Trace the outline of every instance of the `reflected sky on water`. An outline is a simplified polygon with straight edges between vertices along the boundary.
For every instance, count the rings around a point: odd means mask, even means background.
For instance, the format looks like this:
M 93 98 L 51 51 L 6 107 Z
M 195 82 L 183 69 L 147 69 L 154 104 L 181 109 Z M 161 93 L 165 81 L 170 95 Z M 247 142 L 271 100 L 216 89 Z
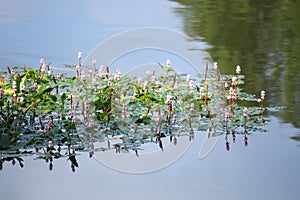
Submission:
M 282 5 L 281 1 L 258 1 L 249 5 L 249 1 L 239 1 L 239 5 L 233 2 L 226 4 L 222 1 L 178 1 L 179 3 L 167 1 L 91 1 L 87 4 L 83 1 L 58 1 L 54 2 L 28 1 L 24 4 L 17 1 L 1 1 L 0 16 L 0 67 L 8 65 L 24 65 L 33 66 L 38 64 L 41 57 L 57 66 L 76 63 L 78 51 L 82 51 L 84 55 L 105 39 L 122 31 L 148 26 L 161 27 L 181 31 L 200 40 L 210 47 L 209 53 L 219 64 L 222 73 L 233 73 L 236 64 L 240 64 L 247 78 L 246 92 L 258 94 L 263 89 L 267 90 L 268 105 L 285 105 L 289 108 L 272 118 L 268 126 L 269 132 L 250 135 L 248 139 L 248 147 L 244 146 L 244 136 L 237 136 L 235 145 L 229 136 L 230 151 L 226 151 L 225 138 L 221 138 L 209 156 L 202 160 L 197 159 L 204 135 L 198 134 L 190 149 L 176 162 L 169 167 L 154 173 L 135 175 L 117 172 L 106 167 L 84 153 L 78 157 L 79 167 L 74 174 L 70 168 L 70 162 L 65 159 L 54 160 L 53 171 L 49 171 L 48 164 L 42 160 L 34 161 L 29 157 L 25 158 L 25 166 L 22 170 L 18 165 L 11 167 L 11 163 L 5 163 L 0 174 L 0 189 L 1 199 L 92 199 L 96 198 L 111 199 L 261 199 L 298 199 L 300 194 L 298 189 L 300 184 L 300 153 L 299 142 L 289 138 L 300 134 L 299 127 L 299 67 L 299 19 L 297 9 L 300 4 L 296 1 L 285 1 L 287 5 Z

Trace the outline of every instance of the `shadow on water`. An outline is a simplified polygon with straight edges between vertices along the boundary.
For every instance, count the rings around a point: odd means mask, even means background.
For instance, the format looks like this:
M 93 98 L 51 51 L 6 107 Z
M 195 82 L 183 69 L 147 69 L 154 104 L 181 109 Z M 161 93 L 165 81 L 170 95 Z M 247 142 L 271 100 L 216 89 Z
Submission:
M 177 14 L 183 18 L 184 22 L 184 31 L 190 36 L 200 40 L 204 40 L 211 46 L 207 50 L 215 61 L 219 64 L 221 73 L 229 73 L 238 64 L 242 66 L 243 72 L 246 76 L 245 81 L 249 84 L 244 89 L 258 95 L 261 89 L 265 89 L 269 98 L 267 105 L 283 105 L 288 108 L 277 114 L 284 122 L 292 123 L 295 127 L 299 128 L 300 124 L 299 120 L 300 116 L 300 76 L 298 72 L 299 68 L 300 54 L 300 14 L 299 9 L 300 5 L 300 1 L 273 1 L 267 0 L 261 1 L 257 0 L 229 1 L 215 0 L 217 1 L 204 0 L 200 1 L 184 0 L 175 1 L 185 6 L 176 10 Z

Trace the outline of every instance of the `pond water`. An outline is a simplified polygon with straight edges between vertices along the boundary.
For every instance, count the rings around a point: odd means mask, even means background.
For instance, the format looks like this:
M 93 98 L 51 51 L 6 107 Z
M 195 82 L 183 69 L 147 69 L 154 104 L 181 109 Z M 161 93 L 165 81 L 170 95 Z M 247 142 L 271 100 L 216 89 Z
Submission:
M 4 163 L 0 176 L 0 199 L 92 199 L 96 198 L 109 199 L 279 199 L 299 199 L 300 170 L 300 123 L 300 87 L 298 70 L 300 61 L 300 22 L 299 1 L 217 1 L 163 1 L 91 1 L 87 4 L 83 1 L 63 1 L 51 2 L 30 0 L 23 4 L 18 1 L 3 1 L 0 10 L 0 67 L 19 65 L 38 66 L 40 57 L 60 68 L 65 64 L 73 64 L 77 62 L 77 52 L 81 50 L 85 56 L 97 45 L 113 35 L 136 28 L 147 27 L 160 27 L 183 32 L 198 41 L 201 45 L 219 65 L 221 73 L 233 73 L 237 64 L 241 65 L 242 71 L 246 76 L 246 84 L 244 88 L 249 93 L 259 95 L 261 90 L 266 90 L 267 106 L 288 106 L 282 111 L 269 114 L 268 118 L 272 121 L 266 125 L 268 132 L 248 135 L 248 146 L 244 146 L 244 137 L 238 134 L 235 143 L 229 137 L 230 151 L 226 150 L 225 137 L 221 136 L 211 153 L 202 160 L 198 158 L 199 151 L 206 134 L 197 133 L 191 147 L 176 162 L 166 168 L 152 173 L 140 174 L 131 174 L 115 171 L 101 164 L 95 159 L 89 157 L 88 153 L 81 153 L 77 158 L 79 166 L 73 174 L 68 159 L 58 159 L 53 161 L 53 170 L 49 172 L 49 163 L 29 157 L 24 158 L 24 167 L 20 168 L 18 164 Z M 158 55 L 153 62 L 161 61 L 162 57 Z

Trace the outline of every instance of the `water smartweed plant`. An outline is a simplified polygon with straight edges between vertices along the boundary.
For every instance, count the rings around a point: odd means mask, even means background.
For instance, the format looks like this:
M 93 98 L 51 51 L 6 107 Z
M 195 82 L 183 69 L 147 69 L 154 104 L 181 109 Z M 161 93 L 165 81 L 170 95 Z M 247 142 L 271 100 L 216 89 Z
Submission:
M 78 53 L 79 62 L 74 68 L 74 76 L 68 76 L 63 73 L 54 74 L 49 63 L 47 66 L 42 58 L 38 69 L 30 68 L 7 67 L 7 71 L 1 72 L 0 95 L 0 170 L 3 166 L 3 162 L 11 161 L 15 165 L 16 161 L 23 167 L 23 156 L 34 155 L 38 159 L 44 159 L 49 165 L 49 170 L 53 169 L 53 159 L 66 158 L 70 161 L 73 172 L 78 166 L 76 158 L 77 152 L 89 152 L 91 158 L 96 151 L 108 151 L 112 150 L 118 153 L 134 152 L 138 156 L 144 150 L 143 145 L 147 143 L 155 143 L 159 149 L 164 150 L 164 144 L 162 138 L 169 138 L 169 142 L 176 145 L 178 137 L 188 137 L 192 142 L 196 131 L 209 130 L 210 137 L 225 135 L 226 140 L 228 135 L 232 135 L 234 142 L 236 133 L 244 135 L 244 143 L 248 144 L 247 135 L 255 132 L 266 131 L 263 126 L 266 122 L 263 115 L 266 110 L 275 110 L 281 108 L 268 108 L 264 107 L 266 92 L 261 90 L 260 98 L 242 91 L 243 78 L 240 66 L 236 66 L 236 73 L 232 75 L 220 75 L 216 62 L 212 71 L 206 64 L 206 74 L 193 77 L 189 74 L 180 74 L 175 71 L 168 60 L 166 65 L 159 64 L 164 71 L 161 75 L 153 71 L 148 72 L 143 78 L 126 75 L 122 75 L 120 68 L 112 73 L 108 66 L 97 67 L 95 60 L 91 66 L 81 66 L 82 54 Z M 106 147 L 96 145 L 103 142 L 107 143 Z M 245 106 L 245 102 L 252 102 L 251 106 Z M 226 149 L 229 150 L 229 143 L 226 142 Z

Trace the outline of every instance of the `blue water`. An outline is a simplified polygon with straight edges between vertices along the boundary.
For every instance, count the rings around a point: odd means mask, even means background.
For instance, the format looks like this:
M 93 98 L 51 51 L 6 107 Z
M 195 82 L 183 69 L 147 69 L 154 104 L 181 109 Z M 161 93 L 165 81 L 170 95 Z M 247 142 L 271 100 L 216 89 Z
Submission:
M 51 2 L 30 0 L 25 3 L 15 0 L 7 0 L 1 2 L 0 15 L 1 33 L 0 42 L 1 46 L 0 51 L 0 66 L 13 65 L 21 65 L 26 64 L 33 67 L 39 64 L 40 58 L 44 57 L 46 62 L 50 62 L 56 66 L 61 66 L 64 64 L 72 64 L 77 62 L 77 52 L 82 51 L 84 57 L 97 45 L 115 34 L 136 28 L 147 27 L 159 27 L 168 28 L 179 31 L 181 28 L 181 22 L 172 11 L 178 4 L 161 0 L 154 2 L 147 0 L 142 2 L 137 0 L 127 2 L 123 1 L 91 1 L 87 2 L 78 0 L 74 1 L 57 1 Z
M 244 146 L 243 136 L 238 136 L 234 145 L 229 137 L 230 151 L 225 150 L 225 139 L 221 137 L 212 152 L 203 161 L 198 158 L 199 150 L 205 135 L 200 133 L 196 135 L 195 139 L 188 151 L 177 161 L 169 167 L 152 173 L 136 175 L 118 172 L 102 165 L 95 158 L 88 158 L 88 154 L 82 153 L 78 158 L 79 166 L 74 174 L 71 170 L 70 163 L 65 159 L 54 160 L 53 171 L 49 171 L 48 164 L 41 160 L 35 160 L 31 157 L 26 157 L 24 169 L 6 162 L 0 174 L 0 193 L 1 199 L 31 199 L 114 199 L 252 199 L 299 199 L 300 193 L 299 189 L 300 181 L 300 152 L 299 143 L 289 137 L 299 134 L 300 130 L 288 123 L 284 123 L 278 118 L 270 116 L 271 121 L 267 126 L 269 131 L 265 133 L 259 133 L 248 136 L 248 147 Z M 23 2 L 12 0 L 1 1 L 0 14 L 0 67 L 26 64 L 33 67 L 39 65 L 40 58 L 45 58 L 46 62 L 50 62 L 55 66 L 61 67 L 65 64 L 77 63 L 77 52 L 81 51 L 85 57 L 96 45 L 115 34 L 135 28 L 148 27 L 159 27 L 182 31 L 182 20 L 174 11 L 182 5 L 164 0 L 152 1 L 148 0 L 142 1 L 88 1 L 57 1 L 53 2 L 33 0 Z

